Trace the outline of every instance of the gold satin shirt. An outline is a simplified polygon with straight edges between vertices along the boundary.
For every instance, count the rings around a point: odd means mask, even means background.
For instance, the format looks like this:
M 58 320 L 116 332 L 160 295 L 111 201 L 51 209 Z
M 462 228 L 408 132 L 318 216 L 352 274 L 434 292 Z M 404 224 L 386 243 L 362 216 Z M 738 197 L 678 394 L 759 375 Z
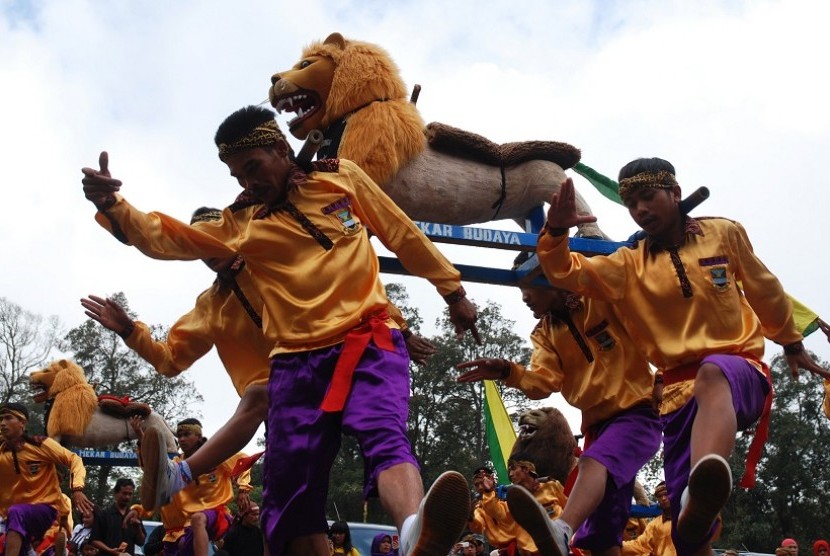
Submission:
M 221 505 L 227 505 L 234 497 L 232 478 L 232 472 L 237 461 L 248 456 L 240 452 L 228 459 L 213 470 L 201 475 L 173 496 L 170 503 L 161 508 L 162 521 L 166 529 L 179 529 L 190 525 L 190 519 L 193 514 L 204 510 L 213 509 Z M 249 469 L 241 474 L 237 481 L 239 490 L 243 492 L 249 492 L 253 489 L 250 484 L 251 473 Z M 174 531 L 167 534 L 163 540 L 170 542 L 175 540 L 183 533 L 179 531 Z M 172 461 L 177 462 L 182 461 L 182 456 L 176 456 Z
M 57 464 L 70 469 L 70 488 L 84 488 L 86 472 L 81 458 L 50 438 L 45 438 L 40 446 L 25 442 L 17 452 L 20 474 L 16 473 L 12 451 L 4 441 L 0 441 L 0 496 L 0 516 L 6 517 L 10 506 L 16 504 L 32 504 L 41 503 L 50 505 L 61 513 L 66 510 L 56 468 Z
M 378 275 L 379 263 L 364 226 L 376 234 L 386 247 L 395 252 L 408 271 L 431 282 L 442 296 L 454 293 L 460 286 L 460 274 L 397 206 L 363 171 L 350 161 L 340 160 L 338 172 L 311 172 L 304 186 L 290 188 L 287 198 L 334 244 L 328 251 L 286 211 L 277 211 L 260 220 L 252 218 L 263 206 L 257 205 L 232 212 L 226 208 L 221 221 L 200 223 L 198 229 L 160 213 L 141 213 L 121 198 L 104 213 L 95 215 L 100 224 L 111 231 L 115 221 L 129 243 L 149 256 L 161 259 L 185 260 L 242 255 L 264 302 L 263 327 L 266 337 L 279 339 L 269 354 L 304 351 L 339 344 L 347 332 L 357 326 L 365 315 L 387 308 L 387 299 Z
M 582 308 L 568 312 L 574 327 L 573 332 L 565 322 L 558 322 L 549 314 L 544 316 L 531 334 L 533 349 L 529 370 L 518 363 L 511 363 L 511 371 L 504 384 L 520 389 L 531 399 L 544 399 L 553 392 L 561 392 L 567 402 L 582 411 L 582 432 L 592 425 L 610 418 L 622 411 L 639 404 L 650 403 L 653 380 L 653 376 L 645 359 L 640 353 L 608 305 L 602 301 L 582 298 Z
M 697 362 L 708 355 L 717 354 L 747 355 L 761 360 L 764 353 L 764 336 L 784 346 L 802 339 L 793 321 L 792 305 L 778 280 L 755 255 L 744 228 L 738 223 L 722 218 L 686 219 L 699 225 L 699 233 L 687 233 L 684 244 L 675 250 L 659 249 L 647 239 L 637 242 L 634 248 L 621 248 L 609 255 L 589 258 L 569 250 L 567 235 L 553 236 L 546 232 L 540 236 L 538 246 L 540 264 L 548 280 L 555 286 L 609 302 L 633 341 L 653 365 L 668 374 L 676 367 Z M 691 380 L 665 387 L 662 412 L 667 413 L 682 406 L 692 393 Z
M 125 339 L 126 344 L 151 364 L 160 374 L 170 377 L 176 376 L 187 369 L 215 345 L 218 354 L 240 397 L 250 385 L 257 384 L 262 385 L 267 384 L 270 372 L 269 354 L 275 342 L 266 340 L 260 328 L 253 320 L 229 285 L 217 280 L 213 285 L 198 296 L 194 308 L 175 322 L 164 341 L 154 340 L 148 327 L 140 321 L 136 321 L 133 333 Z M 262 301 L 249 274 L 243 269 L 235 275 L 236 283 L 257 313 L 262 313 Z

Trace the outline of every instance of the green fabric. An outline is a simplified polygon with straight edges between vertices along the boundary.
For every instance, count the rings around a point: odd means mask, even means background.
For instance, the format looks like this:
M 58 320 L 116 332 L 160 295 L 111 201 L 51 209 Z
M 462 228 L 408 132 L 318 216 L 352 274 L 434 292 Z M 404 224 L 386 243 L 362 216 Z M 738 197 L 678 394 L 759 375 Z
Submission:
M 487 380 L 484 384 L 484 408 L 486 428 L 486 436 L 493 466 L 499 481 L 505 484 L 508 480 L 507 467 L 506 463 L 516 439 L 516 433 L 503 402 L 494 382 Z
M 572 168 L 575 172 L 586 179 L 603 195 L 610 200 L 619 204 L 623 204 L 618 191 L 619 187 L 617 182 L 601 174 L 592 168 L 579 162 Z

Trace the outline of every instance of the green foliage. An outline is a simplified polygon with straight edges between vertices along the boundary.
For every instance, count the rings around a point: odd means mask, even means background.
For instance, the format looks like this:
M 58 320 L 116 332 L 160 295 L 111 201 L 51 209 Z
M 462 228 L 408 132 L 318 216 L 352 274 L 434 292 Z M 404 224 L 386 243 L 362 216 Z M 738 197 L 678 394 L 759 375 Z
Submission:
M 25 404 L 31 415 L 28 430 L 31 434 L 42 434 L 44 430 L 42 416 L 42 408 L 33 403 L 28 386 L 30 370 L 44 367 L 57 351 L 57 344 L 60 333 L 60 324 L 56 316 L 45 318 L 28 311 L 7 299 L 0 297 L 0 403 L 13 401 Z
M 770 425 L 770 435 L 758 468 L 757 486 L 747 491 L 737 489 L 724 511 L 725 528 L 719 546 L 744 546 L 750 550 L 772 552 L 785 537 L 794 537 L 802 547 L 827 536 L 827 525 L 830 521 L 830 507 L 826 502 L 830 489 L 830 468 L 827 464 L 827 455 L 830 450 L 830 423 L 821 410 L 824 391 L 821 381 L 806 373 L 799 381 L 792 380 L 785 359 L 779 355 L 771 362 L 775 395 Z M 751 435 L 744 435 L 738 439 L 736 455 L 733 459 L 733 474 L 737 480 L 743 472 L 743 463 Z M 827 362 L 819 362 L 827 369 Z
M 503 317 L 500 305 L 490 302 L 479 310 L 478 327 L 485 346 L 477 346 L 468 333 L 462 342 L 457 341 L 446 310 L 437 323 L 441 334 L 429 339 L 437 348 L 437 352 L 424 367 L 412 364 L 410 368 L 411 392 L 408 423 L 409 437 L 416 457 L 420 464 L 424 483 L 427 487 L 444 471 L 456 469 L 468 477 L 475 467 L 489 460 L 485 431 L 483 405 L 483 390 L 481 384 L 460 384 L 455 379 L 458 373 L 455 367 L 459 362 L 482 357 L 498 357 L 528 364 L 531 350 L 525 346 L 525 340 L 513 332 L 514 322 Z M 389 519 L 375 498 L 364 507 L 362 496 L 364 477 L 362 458 L 354 438 L 344 437 L 342 446 L 332 470 L 329 497 L 326 510 L 330 518 L 358 521 L 389 523 Z M 402 285 L 390 284 L 387 289 L 390 299 L 400 308 L 412 330 L 417 333 L 422 323 L 418 310 L 410 306 L 408 296 Z M 529 406 L 529 401 L 518 391 L 502 392 L 509 411 L 518 412 Z

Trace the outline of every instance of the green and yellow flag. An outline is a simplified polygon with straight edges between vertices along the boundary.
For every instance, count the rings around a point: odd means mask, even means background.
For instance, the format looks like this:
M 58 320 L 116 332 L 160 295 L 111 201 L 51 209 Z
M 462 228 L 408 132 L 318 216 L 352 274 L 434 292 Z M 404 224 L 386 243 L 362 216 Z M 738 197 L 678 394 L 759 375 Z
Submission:
M 498 390 L 494 381 L 484 380 L 484 407 L 487 441 L 492 461 L 500 483 L 508 484 L 507 462 L 516 439 L 516 432 L 510 419 Z

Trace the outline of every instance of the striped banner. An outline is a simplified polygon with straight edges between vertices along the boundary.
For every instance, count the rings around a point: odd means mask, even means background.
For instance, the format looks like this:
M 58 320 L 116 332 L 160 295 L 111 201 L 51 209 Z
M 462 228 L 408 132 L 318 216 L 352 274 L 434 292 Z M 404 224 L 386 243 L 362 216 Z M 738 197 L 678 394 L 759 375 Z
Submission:
M 500 483 L 505 484 L 509 483 L 507 471 L 507 462 L 516 439 L 516 433 L 494 381 L 484 380 L 484 406 L 487 441 L 490 453 L 490 457 Z

